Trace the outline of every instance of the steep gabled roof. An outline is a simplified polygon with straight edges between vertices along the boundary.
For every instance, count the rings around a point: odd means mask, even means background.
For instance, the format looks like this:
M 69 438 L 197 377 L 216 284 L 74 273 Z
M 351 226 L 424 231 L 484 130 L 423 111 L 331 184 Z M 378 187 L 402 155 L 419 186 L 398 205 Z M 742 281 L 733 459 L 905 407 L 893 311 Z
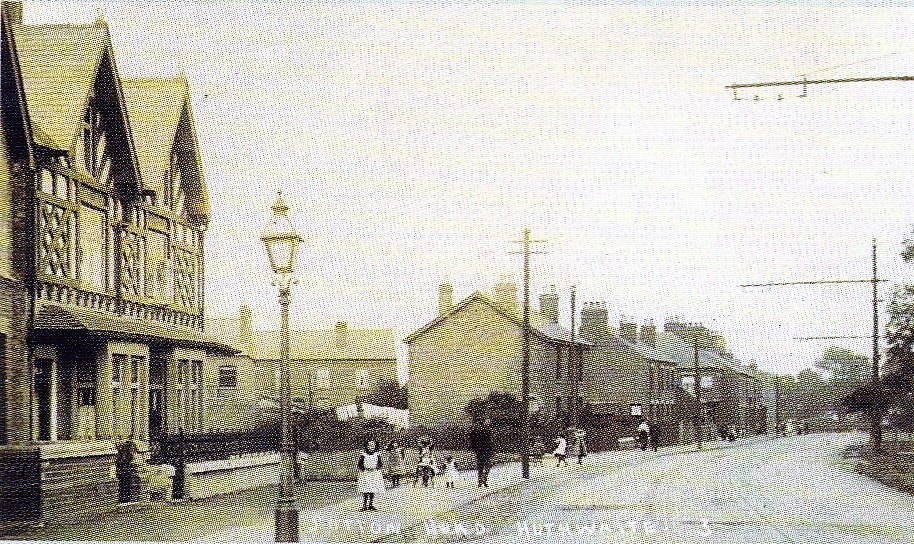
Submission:
M 88 97 L 92 90 L 103 53 L 108 49 L 110 42 L 106 26 L 102 24 L 83 25 L 15 25 L 15 36 L 33 128 L 37 138 L 40 133 L 42 145 L 63 151 L 69 151 L 79 128 Z
M 137 151 L 137 156 L 143 178 L 149 186 L 157 184 L 163 177 L 169 165 L 170 156 L 181 114 L 187 94 L 187 84 L 183 77 L 161 78 L 122 79 L 122 85 Z
M 111 144 L 119 144 L 125 154 L 118 170 L 124 173 L 137 190 L 141 188 L 141 177 L 107 24 L 100 18 L 94 24 L 80 25 L 14 25 L 13 29 L 21 68 L 34 141 L 42 146 L 62 152 L 71 153 L 82 126 L 83 115 L 96 86 L 96 80 L 101 76 L 100 69 L 105 63 L 110 70 L 102 87 L 114 102 L 115 110 L 110 112 L 114 121 L 109 137 Z
M 396 343 L 394 331 L 390 329 L 347 329 L 344 341 L 339 341 L 335 330 L 290 330 L 290 359 L 297 360 L 345 361 L 350 360 L 396 360 Z M 279 333 L 275 330 L 270 331 L 253 331 L 253 341 L 252 358 L 259 360 L 279 360 Z
M 31 130 L 20 66 L 11 24 L 9 11 L 10 5 L 4 2 L 0 8 L 0 18 L 2 18 L 2 45 L 2 53 L 2 82 L 0 86 L 3 96 L 2 104 L 3 126 L 5 131 L 16 131 L 17 140 L 21 140 L 22 148 L 17 150 L 22 155 L 29 166 L 33 166 L 33 155 L 31 151 Z
M 190 214 L 207 218 L 209 214 L 208 196 L 203 178 L 197 139 L 190 104 L 189 85 L 182 75 L 170 78 L 132 78 L 122 80 L 122 86 L 136 146 L 139 166 L 147 187 L 160 189 L 165 174 L 170 165 L 171 151 L 182 134 L 187 140 L 187 149 L 194 175 L 182 178 L 187 207 Z
M 447 313 L 432 320 L 422 327 L 405 338 L 404 342 L 409 343 L 429 330 L 465 308 L 474 301 L 478 301 L 490 307 L 519 326 L 523 326 L 522 318 L 513 313 L 509 312 L 480 292 L 476 291 L 456 305 Z M 531 311 L 530 316 L 531 333 L 545 339 L 553 342 L 572 343 L 572 333 L 558 324 L 547 321 L 539 314 Z M 576 337 L 574 343 L 584 346 L 592 346 L 592 342 Z

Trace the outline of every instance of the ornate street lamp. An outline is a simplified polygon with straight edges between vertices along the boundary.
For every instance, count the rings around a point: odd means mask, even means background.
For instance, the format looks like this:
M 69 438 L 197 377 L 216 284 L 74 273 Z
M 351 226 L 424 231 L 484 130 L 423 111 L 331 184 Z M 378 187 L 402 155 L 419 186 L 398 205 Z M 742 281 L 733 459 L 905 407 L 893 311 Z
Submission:
M 280 347 L 280 361 L 281 467 L 279 496 L 275 512 L 275 542 L 298 542 L 299 538 L 298 510 L 295 505 L 295 498 L 293 486 L 293 461 L 294 449 L 290 431 L 291 402 L 289 360 L 289 321 L 290 287 L 296 281 L 293 275 L 297 245 L 304 240 L 294 228 L 288 215 L 289 208 L 283 199 L 280 191 L 272 207 L 273 217 L 261 236 L 267 251 L 271 267 L 275 275 L 273 285 L 279 287 L 279 301 L 281 312 Z

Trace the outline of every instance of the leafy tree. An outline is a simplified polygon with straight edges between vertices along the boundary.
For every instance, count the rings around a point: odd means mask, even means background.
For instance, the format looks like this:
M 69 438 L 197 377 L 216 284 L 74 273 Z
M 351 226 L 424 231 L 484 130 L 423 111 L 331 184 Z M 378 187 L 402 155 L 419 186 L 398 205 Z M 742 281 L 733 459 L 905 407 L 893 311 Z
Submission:
M 829 375 L 829 383 L 851 383 L 855 385 L 862 383 L 869 364 L 869 358 L 865 356 L 848 349 L 836 346 L 830 346 L 825 349 L 822 356 L 815 364 L 816 368 L 827 371 Z
M 465 412 L 475 421 L 481 421 L 487 417 L 491 419 L 493 425 L 500 426 L 518 425 L 522 419 L 523 411 L 523 405 L 512 393 L 493 391 L 485 399 L 477 398 L 470 400 L 465 408 Z
M 408 409 L 408 391 L 405 385 L 401 386 L 396 380 L 390 379 L 382 379 L 371 393 L 367 396 L 367 402 L 372 405 L 391 407 L 401 409 Z

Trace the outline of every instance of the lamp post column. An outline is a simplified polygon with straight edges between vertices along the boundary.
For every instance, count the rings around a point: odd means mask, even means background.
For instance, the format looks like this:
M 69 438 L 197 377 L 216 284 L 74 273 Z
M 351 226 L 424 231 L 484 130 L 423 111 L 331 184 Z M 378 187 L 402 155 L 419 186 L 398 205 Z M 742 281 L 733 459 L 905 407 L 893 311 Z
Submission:
M 290 370 L 289 353 L 289 321 L 290 285 L 293 281 L 292 274 L 283 274 L 278 278 L 279 290 L 279 300 L 281 312 L 280 345 L 280 394 L 281 440 L 280 448 L 281 460 L 280 491 L 275 514 L 275 542 L 298 542 L 299 538 L 298 511 L 295 506 L 295 500 L 293 484 L 293 460 L 294 450 L 290 432 L 291 412 Z

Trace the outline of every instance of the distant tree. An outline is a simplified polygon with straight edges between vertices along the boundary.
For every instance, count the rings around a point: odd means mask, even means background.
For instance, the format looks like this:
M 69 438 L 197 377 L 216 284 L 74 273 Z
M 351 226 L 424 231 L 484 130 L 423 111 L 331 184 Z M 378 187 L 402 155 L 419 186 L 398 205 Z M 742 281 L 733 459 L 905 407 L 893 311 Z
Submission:
M 827 387 L 826 383 L 821 374 L 811 369 L 805 369 L 797 374 L 795 395 L 796 393 L 796 399 L 797 417 L 804 418 L 810 418 L 820 415 L 828 409 L 830 405 L 828 397 Z
M 492 420 L 493 425 L 500 426 L 519 425 L 523 414 L 523 405 L 512 393 L 493 391 L 485 399 L 475 398 L 469 401 L 465 408 L 465 412 L 473 421 L 479 421 L 487 417 Z
M 405 385 L 401 386 L 398 381 L 391 379 L 382 379 L 371 393 L 367 396 L 367 402 L 372 405 L 391 407 L 401 409 L 408 409 L 408 391 Z
M 821 358 L 816 361 L 816 368 L 823 370 L 828 373 L 827 386 L 824 391 L 824 402 L 827 409 L 838 411 L 843 411 L 842 400 L 865 382 L 865 378 L 870 367 L 870 359 L 866 356 L 845 348 L 834 346 L 830 346 L 825 349 Z
M 829 381 L 835 383 L 851 383 L 858 385 L 862 382 L 869 364 L 869 358 L 863 355 L 848 349 L 836 346 L 830 346 L 825 349 L 822 356 L 815 364 L 816 368 L 827 371 L 829 375 Z

